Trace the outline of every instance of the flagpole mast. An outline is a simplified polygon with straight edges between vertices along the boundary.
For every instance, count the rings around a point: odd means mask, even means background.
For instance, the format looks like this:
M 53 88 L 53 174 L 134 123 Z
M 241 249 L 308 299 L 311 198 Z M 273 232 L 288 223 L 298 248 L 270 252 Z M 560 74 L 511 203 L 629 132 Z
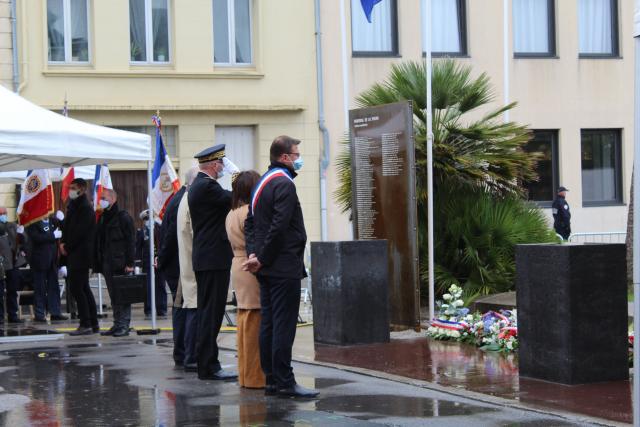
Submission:
M 427 139 L 426 143 L 427 157 L 428 213 L 427 217 L 428 225 L 428 274 L 429 296 L 429 320 L 435 319 L 435 281 L 434 226 L 434 204 L 433 200 L 435 196 L 434 192 L 433 177 L 433 139 L 432 106 L 432 56 L 431 51 L 432 47 L 431 26 L 432 4 L 431 0 L 426 0 L 423 2 L 422 25 L 426 67 L 426 102 L 425 111 L 426 115 Z

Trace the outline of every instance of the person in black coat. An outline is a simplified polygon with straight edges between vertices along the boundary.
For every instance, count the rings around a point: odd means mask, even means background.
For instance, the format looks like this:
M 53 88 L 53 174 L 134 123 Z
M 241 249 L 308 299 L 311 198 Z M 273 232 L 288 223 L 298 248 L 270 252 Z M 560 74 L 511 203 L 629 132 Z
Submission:
M 135 229 L 133 220 L 127 211 L 119 209 L 117 202 L 117 193 L 113 190 L 104 189 L 101 197 L 100 204 L 103 210 L 98 222 L 95 238 L 95 256 L 94 267 L 96 272 L 103 274 L 112 303 L 114 324 L 110 330 L 100 334 L 118 337 L 129 335 L 129 331 L 131 316 L 131 304 L 113 304 L 113 276 L 133 272 L 135 249 Z
M 39 322 L 46 322 L 46 312 L 51 313 L 51 320 L 67 320 L 67 316 L 62 316 L 61 312 L 60 291 L 58 280 L 57 263 L 58 249 L 56 240 L 62 237 L 62 232 L 51 224 L 49 218 L 30 224 L 25 230 L 31 243 L 31 251 L 29 259 L 33 279 L 35 314 L 34 321 Z
M 217 181 L 225 173 L 224 156 L 225 145 L 217 145 L 196 155 L 200 170 L 188 192 L 188 203 L 193 227 L 193 269 L 196 275 L 198 307 L 198 335 L 197 339 L 198 357 L 197 362 L 198 378 L 219 380 L 236 378 L 237 374 L 223 370 L 218 359 L 217 338 L 225 312 L 230 276 L 230 270 L 233 253 L 226 232 L 225 223 L 226 217 L 231 207 L 231 192 L 224 190 Z
M 136 260 L 141 260 L 143 273 L 147 274 L 147 286 L 146 299 L 144 305 L 144 312 L 147 317 L 151 316 L 152 308 L 150 301 L 151 295 L 151 277 L 149 273 L 150 269 L 149 242 L 149 210 L 144 210 L 139 214 L 139 218 L 143 221 L 143 226 L 136 231 L 136 250 L 135 248 Z M 154 266 L 155 296 L 156 315 L 162 317 L 167 315 L 167 296 L 164 276 L 160 270 Z M 161 239 L 161 226 L 154 222 L 154 246 L 158 249 L 158 243 Z M 154 256 L 157 256 L 157 249 L 154 252 Z
M 293 180 L 296 176 L 296 171 L 302 167 L 302 160 L 299 150 L 300 141 L 287 136 L 279 136 L 273 142 L 270 149 L 271 165 L 254 190 L 245 225 L 246 248 L 249 259 L 244 264 L 245 269 L 256 274 L 260 283 L 261 307 L 260 350 L 261 364 L 266 377 L 265 393 L 291 397 L 315 397 L 319 392 L 299 386 L 296 382 L 291 365 L 293 343 L 295 338 L 301 293 L 301 281 L 306 275 L 303 259 L 307 237 L 301 207 Z
M 552 205 L 552 213 L 554 220 L 554 228 L 557 234 L 559 234 L 564 240 L 568 240 L 571 234 L 571 227 L 570 223 L 571 215 L 569 206 L 566 200 L 566 194 L 569 190 L 562 186 L 558 190 L 557 195 Z
M 76 302 L 79 316 L 79 327 L 69 335 L 86 335 L 98 332 L 99 328 L 95 298 L 89 284 L 89 270 L 91 266 L 95 227 L 95 213 L 86 195 L 87 183 L 83 178 L 75 178 L 69 186 L 69 202 L 67 206 L 67 214 L 63 226 L 63 231 L 60 246 L 60 251 L 66 258 L 67 272 L 70 291 Z

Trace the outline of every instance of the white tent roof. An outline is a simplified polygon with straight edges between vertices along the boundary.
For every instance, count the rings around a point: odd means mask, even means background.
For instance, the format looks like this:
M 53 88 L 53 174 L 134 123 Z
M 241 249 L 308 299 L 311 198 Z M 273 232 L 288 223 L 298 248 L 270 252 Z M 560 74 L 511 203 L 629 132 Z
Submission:
M 18 171 L 66 166 L 93 165 L 103 163 L 112 163 L 151 160 L 151 138 L 147 135 L 103 127 L 68 118 L 38 106 L 0 86 L 0 171 Z
M 25 181 L 28 171 L 10 171 L 0 172 L 0 184 L 21 184 Z M 93 180 L 95 177 L 95 166 L 79 166 L 74 168 L 74 174 L 75 178 L 82 178 L 86 180 Z M 51 179 L 54 181 L 62 181 L 61 168 L 53 168 L 49 170 Z

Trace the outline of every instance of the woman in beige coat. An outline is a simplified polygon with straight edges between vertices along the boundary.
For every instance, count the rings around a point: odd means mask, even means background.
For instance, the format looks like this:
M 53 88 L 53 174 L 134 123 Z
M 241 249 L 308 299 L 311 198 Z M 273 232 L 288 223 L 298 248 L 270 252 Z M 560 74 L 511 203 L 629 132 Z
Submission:
M 238 312 L 237 319 L 238 377 L 240 386 L 248 388 L 265 388 L 265 377 L 260 364 L 259 345 L 259 332 L 261 316 L 260 311 L 260 296 L 259 283 L 254 275 L 241 269 L 247 258 L 244 233 L 244 225 L 248 210 L 252 190 L 261 177 L 254 171 L 246 171 L 238 174 L 232 182 L 232 208 L 226 219 L 226 231 L 234 253 L 231 270 L 232 284 L 236 294 Z

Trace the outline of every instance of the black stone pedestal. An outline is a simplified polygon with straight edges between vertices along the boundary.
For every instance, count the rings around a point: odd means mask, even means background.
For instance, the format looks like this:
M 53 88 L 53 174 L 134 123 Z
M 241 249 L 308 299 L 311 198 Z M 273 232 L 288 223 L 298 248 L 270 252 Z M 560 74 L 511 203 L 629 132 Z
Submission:
M 341 242 L 311 242 L 312 281 L 314 338 L 317 343 L 341 345 L 363 344 L 389 342 L 390 336 L 388 290 L 388 275 L 387 240 L 366 240 Z
M 519 349 L 519 374 L 523 376 L 567 384 L 579 384 L 629 379 L 628 362 L 626 256 L 625 244 L 541 244 L 537 245 L 519 245 L 516 249 L 516 269 Z

